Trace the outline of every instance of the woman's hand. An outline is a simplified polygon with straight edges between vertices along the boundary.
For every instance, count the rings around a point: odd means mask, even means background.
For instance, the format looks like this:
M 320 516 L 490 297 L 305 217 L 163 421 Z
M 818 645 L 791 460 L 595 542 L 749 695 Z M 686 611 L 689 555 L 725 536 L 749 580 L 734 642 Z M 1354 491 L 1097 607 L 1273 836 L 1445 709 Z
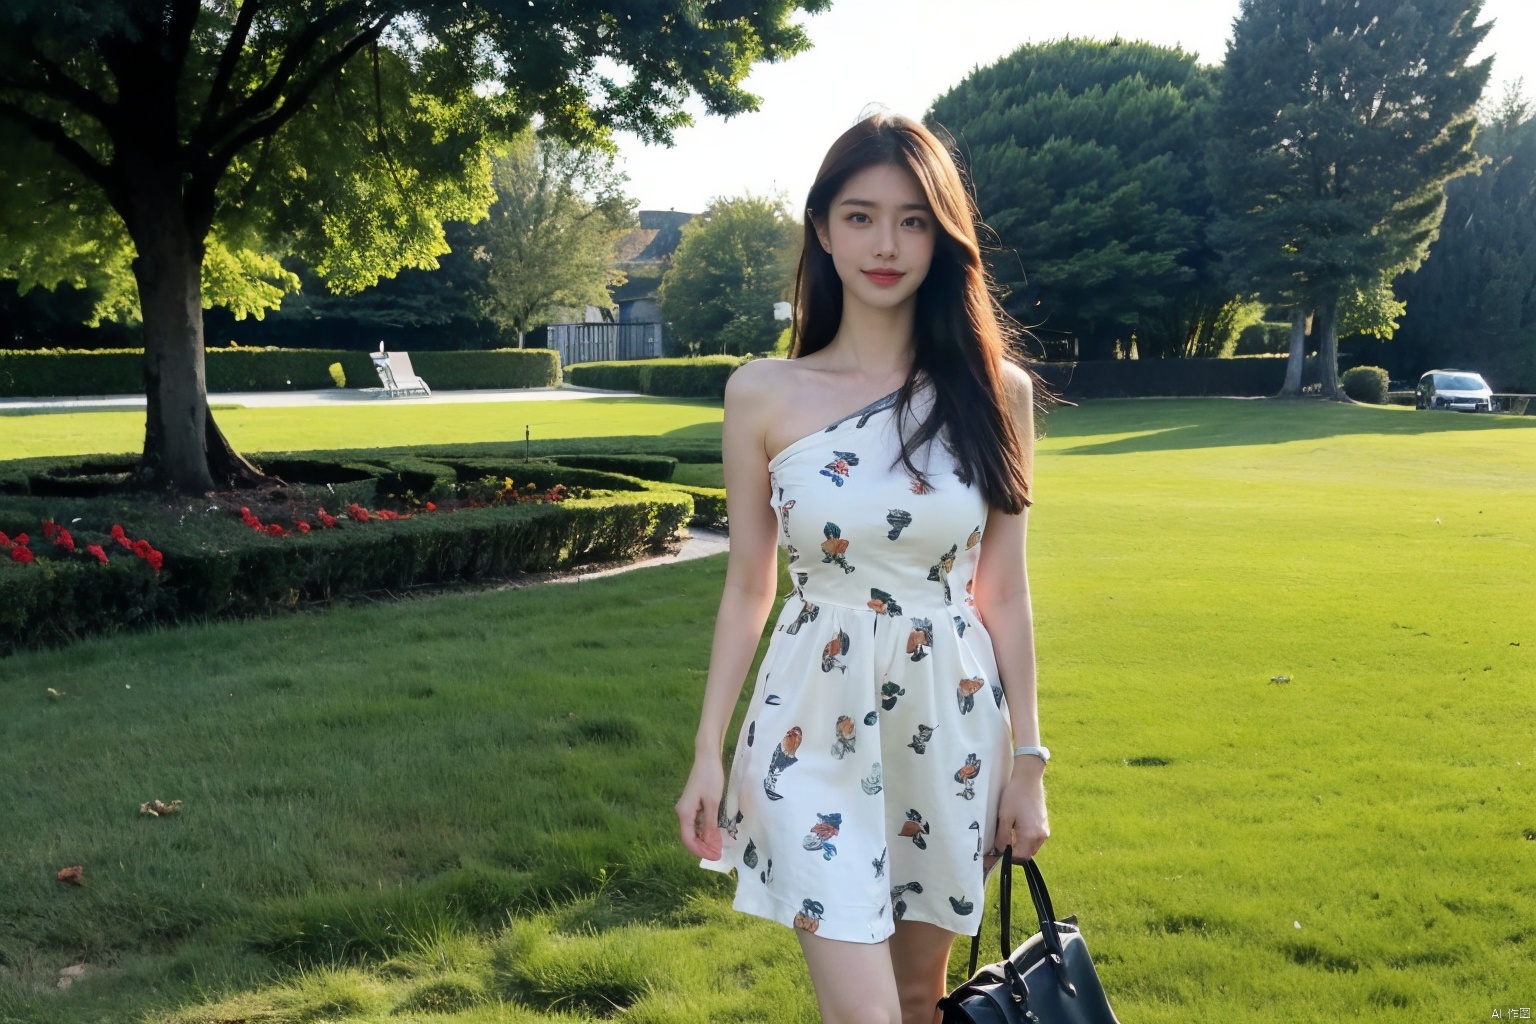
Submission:
M 682 795 L 675 806 L 679 819 L 682 842 L 690 852 L 706 860 L 719 860 L 722 853 L 722 843 L 718 821 L 718 808 L 724 780 L 721 758 L 697 755 Z
M 1043 783 L 1044 764 L 1017 767 L 1000 795 L 994 849 L 984 857 L 984 870 L 990 870 L 991 864 L 1001 857 L 1001 847 L 1012 844 L 1012 862 L 1022 863 L 1036 854 L 1050 834 Z M 1029 762 L 1038 760 L 1027 754 L 1022 760 Z

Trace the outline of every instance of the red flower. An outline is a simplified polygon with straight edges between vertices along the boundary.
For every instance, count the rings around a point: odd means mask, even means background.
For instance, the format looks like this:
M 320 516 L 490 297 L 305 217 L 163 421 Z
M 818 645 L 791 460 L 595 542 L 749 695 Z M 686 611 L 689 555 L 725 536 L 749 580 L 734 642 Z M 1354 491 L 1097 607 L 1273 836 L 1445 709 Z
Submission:
M 26 546 L 30 540 L 29 535 L 23 532 L 17 535 L 13 540 L 14 545 Z
M 295 525 L 300 532 L 306 534 L 310 532 L 311 528 L 307 521 L 301 520 L 295 520 Z
M 98 559 L 102 565 L 108 564 L 108 560 L 102 547 L 99 545 L 92 544 L 85 547 L 86 552 Z
M 35 558 L 31 550 L 25 546 L 19 545 L 11 547 L 11 557 L 12 561 L 25 564 L 33 562 Z
M 338 521 L 336 517 L 327 513 L 323 507 L 318 507 L 316 515 L 321 524 L 327 528 L 332 528 L 336 527 Z
M 163 553 L 157 550 L 151 549 L 144 558 L 156 572 L 159 572 L 163 563 Z
M 115 524 L 110 529 L 109 534 L 112 539 L 120 541 L 125 538 L 125 533 L 121 525 Z
M 438 506 L 433 502 L 429 501 L 425 504 L 428 511 L 436 511 Z
M 2 531 L 0 531 L 0 547 L 10 547 L 12 542 L 10 538 Z
M 290 535 L 290 532 L 277 523 L 272 523 L 264 526 L 264 532 L 273 537 L 281 537 Z
M 352 503 L 347 506 L 347 510 L 350 516 L 356 521 L 361 523 L 370 521 L 370 515 L 366 509 L 355 503 Z
M 151 546 L 147 540 L 141 539 L 132 543 L 131 548 L 134 554 L 142 558 L 147 557 L 149 552 L 153 550 Z
M 75 545 L 72 536 L 66 528 L 60 527 L 55 527 L 53 539 L 55 546 L 62 547 L 68 551 L 75 551 Z
M 43 523 L 42 529 L 45 539 L 52 539 L 57 532 L 62 528 L 51 519 Z

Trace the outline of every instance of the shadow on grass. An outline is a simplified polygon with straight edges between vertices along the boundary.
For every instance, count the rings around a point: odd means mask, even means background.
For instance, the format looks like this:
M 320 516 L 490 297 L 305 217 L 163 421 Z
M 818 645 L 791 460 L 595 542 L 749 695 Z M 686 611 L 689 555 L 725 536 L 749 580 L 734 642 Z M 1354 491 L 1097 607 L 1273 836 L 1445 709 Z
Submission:
M 1046 438 L 1063 439 L 1132 433 L 1128 436 L 1053 449 L 1055 454 L 1108 455 L 1220 447 L 1259 446 L 1363 434 L 1401 435 L 1496 430 L 1536 430 L 1536 416 L 1485 415 L 1422 411 L 1405 408 L 1352 405 L 1309 399 L 1205 399 L 1108 399 L 1082 403 L 1078 408 L 1060 410 L 1045 419 Z

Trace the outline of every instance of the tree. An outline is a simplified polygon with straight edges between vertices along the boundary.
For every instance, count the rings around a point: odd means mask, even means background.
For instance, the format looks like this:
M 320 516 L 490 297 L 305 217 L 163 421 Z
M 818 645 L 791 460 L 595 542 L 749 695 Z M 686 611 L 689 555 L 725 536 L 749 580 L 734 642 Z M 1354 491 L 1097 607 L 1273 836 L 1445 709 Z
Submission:
M 1391 292 L 1392 279 L 1422 263 L 1443 214 L 1446 182 L 1476 167 L 1474 108 L 1488 77 L 1492 58 L 1467 63 L 1489 26 L 1474 24 L 1483 0 L 1242 0 L 1220 79 L 1211 155 L 1213 189 L 1220 212 L 1211 232 L 1238 286 L 1265 302 L 1293 306 L 1293 343 L 1285 393 L 1299 390 L 1300 348 L 1295 339 L 1304 310 L 1316 308 L 1323 394 L 1343 401 L 1337 370 L 1337 337 L 1342 313 L 1375 332 L 1389 331 L 1400 307 Z
M 786 298 L 792 282 L 804 228 L 787 213 L 784 199 L 749 195 L 715 199 L 702 214 L 685 224 L 670 266 L 662 278 L 659 294 L 663 314 L 687 354 L 742 354 L 772 350 L 781 328 L 773 319 L 773 304 Z
M 493 165 L 497 198 L 488 218 L 472 229 L 476 255 L 489 268 L 481 306 L 490 319 L 516 333 L 519 349 L 526 331 L 559 307 L 612 306 L 607 287 L 624 283 L 624 275 L 613 267 L 614 242 L 635 223 L 634 204 L 622 191 L 626 176 L 616 169 L 612 153 L 574 148 L 556 138 L 539 138 L 530 131 L 514 141 Z
M 203 365 L 202 307 L 220 303 L 243 315 L 274 307 L 298 282 L 279 257 L 297 255 L 336 291 L 356 290 L 404 267 L 430 267 L 444 250 L 443 222 L 482 218 L 493 197 L 488 149 L 533 122 L 579 146 L 602 144 L 616 126 L 662 143 L 690 119 L 679 105 L 695 90 L 711 113 L 729 115 L 755 109 L 758 99 L 739 87 L 755 61 L 777 61 L 810 45 L 790 11 L 823 9 L 829 0 L 772 0 L 704 6 L 688 0 L 610 0 L 579 5 L 491 0 L 11 0 L 0 13 L 0 159 L 7 191 L 0 201 L 0 268 L 26 287 L 69 282 L 103 287 L 100 313 L 143 316 L 147 417 L 138 481 L 193 493 L 262 480 L 259 471 L 233 451 L 208 413 Z M 623 84 L 597 72 L 599 57 L 628 73 Z
M 1489 161 L 1478 176 L 1466 176 L 1448 186 L 1445 221 L 1423 267 L 1401 279 L 1399 290 L 1407 308 L 1397 339 L 1403 350 L 1404 377 L 1439 365 L 1483 371 L 1497 390 L 1536 391 L 1536 237 L 1536 112 L 1517 83 L 1508 88 L 1498 105 L 1483 118 L 1476 147 Z
M 973 180 L 979 208 L 1003 248 L 990 259 L 993 276 L 1008 292 L 1003 305 L 1020 322 L 1075 334 L 1085 358 L 1107 358 L 1129 349 L 1133 333 L 1140 358 L 1217 353 L 1241 327 L 1231 293 L 1213 270 L 1215 255 L 1203 237 L 1210 197 L 1205 182 L 1203 146 L 1212 95 L 1211 72 L 1182 50 L 1116 38 L 1109 41 L 1069 39 L 1024 46 L 990 66 L 978 69 L 935 101 L 925 120 L 950 131 Z
M 372 350 L 382 341 L 392 348 L 419 350 L 457 350 L 499 347 L 500 328 L 483 317 L 478 298 L 483 292 L 487 275 L 487 262 L 474 258 L 473 230 L 479 226 L 460 221 L 444 222 L 444 240 L 450 251 L 437 257 L 434 269 L 406 268 L 354 293 L 334 294 L 310 268 L 294 258 L 285 262 L 299 277 L 299 289 L 283 297 L 281 306 L 259 319 L 251 315 L 239 321 L 225 308 L 205 310 L 204 329 L 209 347 L 227 340 L 251 346 L 315 347 Z

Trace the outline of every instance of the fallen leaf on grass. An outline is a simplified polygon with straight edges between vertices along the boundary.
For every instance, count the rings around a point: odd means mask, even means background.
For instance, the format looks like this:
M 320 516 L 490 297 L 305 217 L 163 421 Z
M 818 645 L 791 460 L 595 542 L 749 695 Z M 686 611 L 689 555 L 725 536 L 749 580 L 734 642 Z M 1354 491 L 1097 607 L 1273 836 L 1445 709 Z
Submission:
M 52 687 L 48 687 L 46 690 L 51 699 L 57 699 L 65 695 L 63 691 L 59 691 Z
M 78 865 L 64 868 L 57 873 L 57 877 L 59 881 L 77 885 L 83 884 L 82 878 L 83 872 L 83 867 Z
M 140 813 L 158 817 L 172 813 L 178 810 L 182 803 L 180 799 L 173 800 L 169 805 L 157 799 L 140 804 Z

